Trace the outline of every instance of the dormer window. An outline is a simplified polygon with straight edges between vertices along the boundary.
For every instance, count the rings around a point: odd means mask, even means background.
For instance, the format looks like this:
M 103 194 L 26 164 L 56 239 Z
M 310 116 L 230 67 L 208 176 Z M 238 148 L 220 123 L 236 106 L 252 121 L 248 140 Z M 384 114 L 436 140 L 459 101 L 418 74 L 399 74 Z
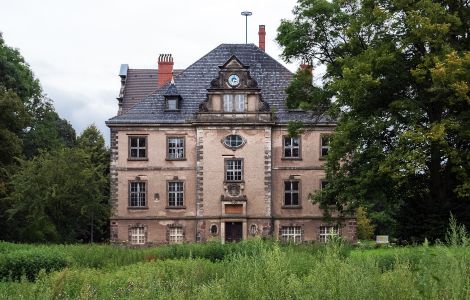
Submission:
M 246 96 L 243 94 L 225 94 L 223 97 L 223 106 L 224 112 L 244 112 L 245 110 L 245 106 Z
M 173 98 L 167 98 L 166 101 L 166 108 L 164 108 L 168 111 L 172 111 L 179 110 L 178 100 L 179 99 L 175 97 Z
M 180 96 L 175 84 L 173 80 L 172 81 L 164 95 L 165 101 L 165 111 L 176 111 L 180 110 L 181 100 L 181 96 Z

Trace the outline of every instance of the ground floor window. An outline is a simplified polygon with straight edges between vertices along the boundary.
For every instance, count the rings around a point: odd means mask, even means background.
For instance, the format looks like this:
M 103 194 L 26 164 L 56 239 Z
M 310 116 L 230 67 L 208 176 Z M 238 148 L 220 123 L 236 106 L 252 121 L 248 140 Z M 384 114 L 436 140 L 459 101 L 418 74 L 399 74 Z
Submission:
M 137 245 L 141 244 L 145 244 L 145 238 L 144 227 L 134 227 L 132 228 L 131 229 L 131 244 L 135 244 Z
M 291 242 L 298 243 L 302 242 L 302 231 L 301 226 L 285 226 L 281 228 L 281 241 L 286 242 Z
M 183 242 L 183 228 L 181 227 L 171 227 L 173 228 L 169 228 L 169 243 L 174 244 L 178 244 Z
M 320 226 L 320 242 L 326 243 L 331 237 L 338 236 L 339 233 L 338 228 L 337 226 Z

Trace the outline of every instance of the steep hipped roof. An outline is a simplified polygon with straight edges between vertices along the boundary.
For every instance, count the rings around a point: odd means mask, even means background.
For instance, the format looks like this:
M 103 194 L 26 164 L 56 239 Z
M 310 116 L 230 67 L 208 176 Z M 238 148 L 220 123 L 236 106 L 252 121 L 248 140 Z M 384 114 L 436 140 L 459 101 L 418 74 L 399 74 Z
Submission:
M 212 80 L 218 76 L 219 68 L 234 55 L 245 65 L 249 66 L 250 76 L 257 81 L 264 100 L 270 105 L 276 116 L 276 122 L 283 123 L 294 120 L 310 121 L 310 113 L 303 111 L 289 111 L 285 105 L 286 95 L 284 91 L 292 77 L 292 73 L 278 62 L 253 44 L 221 44 L 186 69 L 174 78 L 175 84 L 182 99 L 180 103 L 180 111 L 165 111 L 164 95 L 167 90 L 169 83 L 149 95 L 121 115 L 114 117 L 107 121 L 107 125 L 120 124 L 132 124 L 185 123 L 193 120 L 200 104 L 206 99 L 207 90 Z

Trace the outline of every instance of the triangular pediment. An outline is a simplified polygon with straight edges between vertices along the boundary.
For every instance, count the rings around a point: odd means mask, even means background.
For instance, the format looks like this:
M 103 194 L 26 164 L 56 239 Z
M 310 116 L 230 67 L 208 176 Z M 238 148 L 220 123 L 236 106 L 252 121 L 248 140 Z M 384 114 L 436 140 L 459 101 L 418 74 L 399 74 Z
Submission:
M 250 67 L 244 65 L 235 55 L 232 55 L 227 62 L 223 65 L 218 67 L 221 69 L 246 69 Z

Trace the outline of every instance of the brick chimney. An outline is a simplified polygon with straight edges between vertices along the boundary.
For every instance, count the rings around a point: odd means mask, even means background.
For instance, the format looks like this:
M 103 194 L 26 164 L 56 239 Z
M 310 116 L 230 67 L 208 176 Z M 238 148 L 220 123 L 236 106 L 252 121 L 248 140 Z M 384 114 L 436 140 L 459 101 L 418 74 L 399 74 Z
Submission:
M 258 31 L 259 39 L 259 48 L 264 51 L 265 51 L 265 36 L 266 34 L 265 29 L 265 25 L 259 25 L 259 33 Z
M 172 79 L 173 75 L 173 66 L 174 64 L 173 59 L 171 54 L 160 54 L 158 60 L 158 87 L 160 87 L 164 85 Z

